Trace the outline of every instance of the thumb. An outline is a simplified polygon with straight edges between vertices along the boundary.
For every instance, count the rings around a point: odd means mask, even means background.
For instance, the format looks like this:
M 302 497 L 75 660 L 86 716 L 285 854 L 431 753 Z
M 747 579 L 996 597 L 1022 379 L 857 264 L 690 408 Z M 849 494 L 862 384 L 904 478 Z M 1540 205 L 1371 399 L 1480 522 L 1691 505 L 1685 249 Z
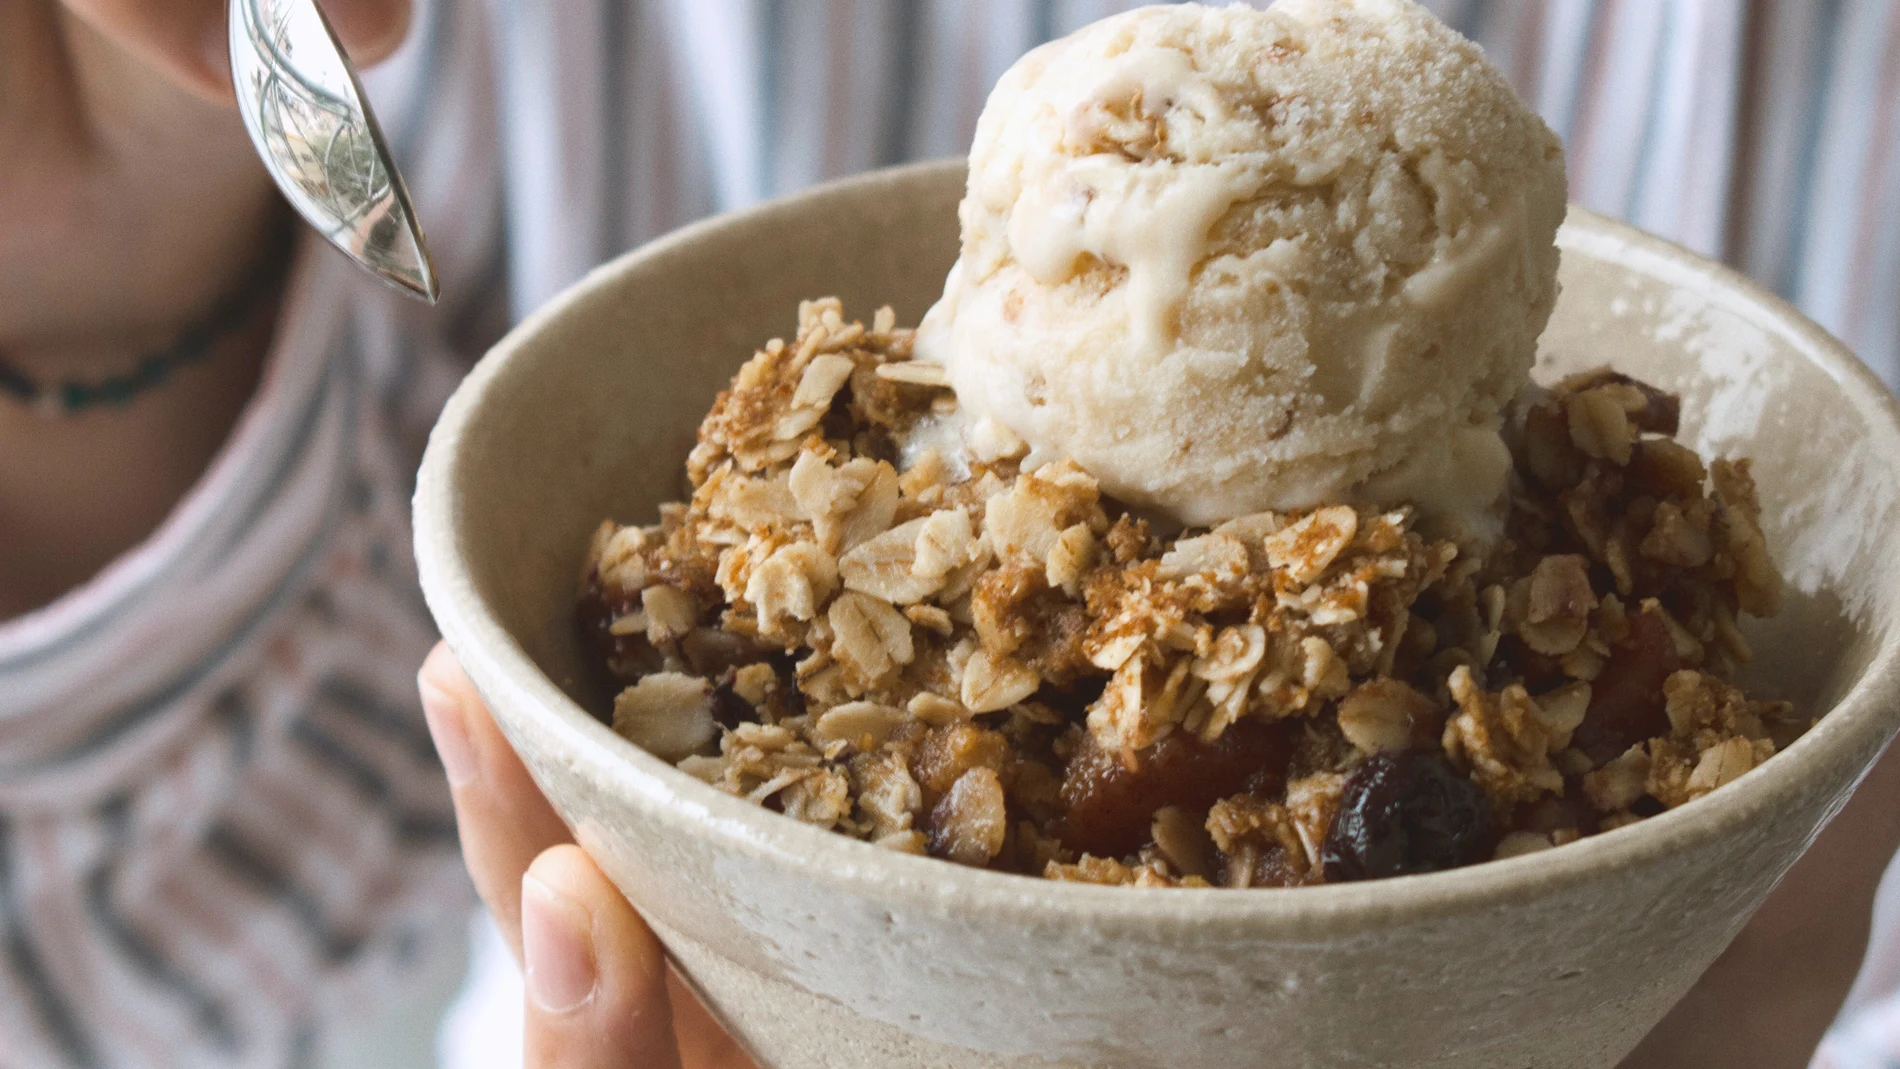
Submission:
M 66 6 L 103 36 L 198 95 L 228 103 L 232 99 L 226 0 L 66 0 Z M 410 21 L 412 0 L 322 0 L 321 7 L 353 62 L 364 67 L 386 58 L 402 43 Z M 229 0 L 233 3 L 250 3 L 258 0 Z
M 661 945 L 627 902 L 581 849 L 570 844 L 548 848 L 533 862 L 522 881 L 522 936 L 525 982 L 525 1069 L 615 1069 L 636 1065 L 646 1069 L 677 1069 L 681 1066 L 666 981 L 667 969 Z

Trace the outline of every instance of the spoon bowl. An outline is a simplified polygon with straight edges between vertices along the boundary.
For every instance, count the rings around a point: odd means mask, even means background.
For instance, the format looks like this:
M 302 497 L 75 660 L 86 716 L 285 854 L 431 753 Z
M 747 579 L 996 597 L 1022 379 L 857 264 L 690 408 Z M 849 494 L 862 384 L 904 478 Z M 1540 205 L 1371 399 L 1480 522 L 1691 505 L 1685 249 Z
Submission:
M 299 215 L 314 229 L 369 272 L 408 295 L 433 304 L 438 296 L 437 276 L 407 190 L 351 63 L 315 0 L 229 0 L 229 43 L 233 81 L 242 120 L 266 169 Z

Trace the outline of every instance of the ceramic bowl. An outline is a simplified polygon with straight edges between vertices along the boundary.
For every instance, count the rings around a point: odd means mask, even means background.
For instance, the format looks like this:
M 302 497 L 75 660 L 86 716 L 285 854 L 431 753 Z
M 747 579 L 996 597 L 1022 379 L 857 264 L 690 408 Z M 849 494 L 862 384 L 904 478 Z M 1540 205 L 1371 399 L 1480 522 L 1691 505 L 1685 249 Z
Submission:
M 955 252 L 961 165 L 935 164 L 869 174 L 684 229 L 606 265 L 528 319 L 489 354 L 451 400 L 430 442 L 416 500 L 416 542 L 424 588 L 442 631 L 557 810 L 659 934 L 686 977 L 764 1065 L 792 1067 L 1423 1067 L 1603 1069 L 1616 1063 L 1718 955 L 1900 727 L 1895 638 L 1900 614 L 1900 427 L 1890 395 L 1840 345 L 1785 304 L 1722 267 L 1577 208 L 1561 234 L 1563 295 L 1544 340 L 1540 377 L 1606 362 L 1684 395 L 1686 438 L 1706 453 L 1752 454 L 1766 507 L 1765 530 L 1791 585 L 1788 609 L 1754 628 L 1753 686 L 1827 715 L 1807 736 L 1734 784 L 1676 811 L 1554 851 L 1432 875 L 1293 890 L 1136 890 L 1044 881 L 896 854 L 801 824 L 718 792 L 624 742 L 591 716 L 571 611 L 587 537 L 603 517 L 648 523 L 682 489 L 681 462 L 716 391 L 763 340 L 793 331 L 797 300 L 835 293 L 862 319 L 884 302 L 913 324 L 934 297 Z

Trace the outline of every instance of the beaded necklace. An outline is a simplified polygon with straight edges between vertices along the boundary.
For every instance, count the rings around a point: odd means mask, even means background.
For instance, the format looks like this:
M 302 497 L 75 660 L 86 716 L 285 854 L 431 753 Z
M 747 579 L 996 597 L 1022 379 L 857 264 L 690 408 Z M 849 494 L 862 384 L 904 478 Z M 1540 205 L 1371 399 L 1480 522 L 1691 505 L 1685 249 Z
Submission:
M 223 336 L 245 323 L 255 303 L 275 286 L 283 272 L 266 268 L 251 272 L 243 285 L 220 301 L 205 318 L 184 328 L 168 346 L 140 357 L 126 372 L 88 380 L 64 379 L 48 383 L 38 382 L 0 357 L 0 395 L 8 396 L 50 418 L 71 416 L 95 407 L 120 407 L 168 380 L 175 371 L 204 360 Z

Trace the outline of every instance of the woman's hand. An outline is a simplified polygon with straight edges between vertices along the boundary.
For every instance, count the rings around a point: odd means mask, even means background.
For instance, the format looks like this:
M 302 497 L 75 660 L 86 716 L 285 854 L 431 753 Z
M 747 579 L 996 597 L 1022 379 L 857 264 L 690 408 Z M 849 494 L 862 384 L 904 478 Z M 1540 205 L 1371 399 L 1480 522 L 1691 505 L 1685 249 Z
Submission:
M 452 789 L 465 859 L 476 886 L 524 968 L 526 1069 L 605 1069 L 637 1065 L 646 1069 L 740 1069 L 753 1064 L 668 967 L 661 946 L 645 924 L 571 837 L 492 720 L 480 698 L 445 646 L 437 645 L 420 672 L 419 683 L 426 717 Z
M 445 647 L 438 644 L 420 674 L 425 711 L 453 789 L 466 859 L 478 889 L 528 969 L 527 1069 L 590 1069 L 612 1065 L 708 1067 L 749 1066 L 747 1058 L 668 971 L 653 935 L 569 837 Z M 1803 1067 L 1850 986 L 1865 949 L 1874 892 L 1900 838 L 1900 745 L 1878 763 L 1848 805 L 1789 874 L 1726 953 L 1623 1065 L 1623 1069 L 1720 1069 L 1740 1065 Z

